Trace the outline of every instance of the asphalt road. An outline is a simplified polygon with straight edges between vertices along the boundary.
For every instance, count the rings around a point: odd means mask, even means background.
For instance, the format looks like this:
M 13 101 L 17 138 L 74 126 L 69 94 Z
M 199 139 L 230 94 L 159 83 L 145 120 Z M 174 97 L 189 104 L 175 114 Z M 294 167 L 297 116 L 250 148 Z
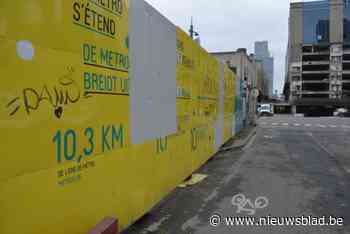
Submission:
M 203 173 L 209 176 L 205 181 L 189 188 L 177 189 L 152 211 L 127 230 L 123 234 L 201 234 L 211 233 L 224 234 L 228 233 L 249 234 L 279 234 L 283 233 L 298 234 L 350 234 L 350 119 L 332 118 L 311 118 L 274 117 L 260 119 L 256 137 L 242 150 L 221 153 L 200 169 L 198 173 Z M 310 225 L 304 220 L 310 216 L 317 219 L 326 216 L 325 220 L 314 220 L 314 224 L 328 222 L 329 215 L 341 225 L 331 226 L 286 226 L 282 217 L 289 218 L 298 218 L 299 224 Z M 255 222 L 248 225 L 227 225 L 225 217 L 248 217 L 252 220 L 242 222 Z M 209 221 L 212 215 L 217 215 L 214 220 L 215 228 Z M 220 223 L 215 223 L 220 215 Z M 232 201 L 234 196 L 239 199 Z

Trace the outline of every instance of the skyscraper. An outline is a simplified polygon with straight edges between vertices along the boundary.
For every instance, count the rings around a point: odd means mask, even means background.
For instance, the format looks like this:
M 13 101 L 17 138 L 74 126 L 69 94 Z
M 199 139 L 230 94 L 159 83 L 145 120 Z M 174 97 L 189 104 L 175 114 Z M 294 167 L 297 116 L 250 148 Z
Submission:
M 255 42 L 255 55 L 256 59 L 261 60 L 263 65 L 264 75 L 266 80 L 268 84 L 268 94 L 271 99 L 273 97 L 274 85 L 273 86 L 274 80 L 274 58 L 271 56 L 268 45 L 268 41 L 257 41 L 259 42 Z

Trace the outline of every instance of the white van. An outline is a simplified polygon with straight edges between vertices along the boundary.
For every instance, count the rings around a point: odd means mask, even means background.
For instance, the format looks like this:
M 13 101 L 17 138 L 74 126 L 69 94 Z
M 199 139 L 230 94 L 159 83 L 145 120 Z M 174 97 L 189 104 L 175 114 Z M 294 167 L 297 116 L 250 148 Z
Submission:
M 261 104 L 259 108 L 258 107 L 258 112 L 259 116 L 274 116 L 273 105 L 271 104 Z

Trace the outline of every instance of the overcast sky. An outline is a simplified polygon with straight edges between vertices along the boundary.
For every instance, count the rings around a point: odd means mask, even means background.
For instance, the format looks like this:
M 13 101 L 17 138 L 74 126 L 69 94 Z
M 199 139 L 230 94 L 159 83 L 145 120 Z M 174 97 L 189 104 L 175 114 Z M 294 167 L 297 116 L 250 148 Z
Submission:
M 287 45 L 288 31 L 289 0 L 175 0 L 145 0 L 156 8 L 176 25 L 187 31 L 189 28 L 191 16 L 193 16 L 196 29 L 200 34 L 202 46 L 210 52 L 219 51 L 232 51 L 238 48 L 247 48 L 249 52 L 254 52 L 254 41 L 268 40 L 271 52 L 275 59 L 275 77 L 274 88 L 281 91 L 284 83 L 284 75 L 285 57 Z

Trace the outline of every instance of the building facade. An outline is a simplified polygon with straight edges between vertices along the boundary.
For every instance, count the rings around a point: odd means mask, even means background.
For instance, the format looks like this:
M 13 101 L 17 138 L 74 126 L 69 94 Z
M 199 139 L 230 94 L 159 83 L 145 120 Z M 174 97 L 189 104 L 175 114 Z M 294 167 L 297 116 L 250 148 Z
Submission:
M 237 96 L 236 99 L 236 108 L 241 108 L 241 116 L 236 116 L 236 125 L 238 128 L 242 128 L 247 125 L 256 123 L 256 110 L 258 95 L 258 67 L 254 57 L 254 55 L 248 55 L 246 49 L 239 49 L 236 51 L 210 53 L 221 61 L 227 64 L 236 74 L 237 84 L 241 84 L 236 87 Z M 235 130 L 239 131 L 240 129 Z
M 345 107 L 350 107 L 350 6 L 348 0 L 325 0 L 321 1 L 291 3 L 290 7 L 289 28 L 289 37 L 286 62 L 287 72 L 284 93 L 293 106 L 293 112 L 309 114 L 310 113 L 320 113 L 331 114 L 336 108 Z
M 259 93 L 258 102 L 262 102 L 267 100 L 269 99 L 268 92 L 269 89 L 268 84 L 269 86 L 268 81 L 266 78 L 264 69 L 263 64 L 264 63 L 260 60 L 255 59 L 256 66 L 257 82 L 257 88 L 259 91 Z
M 259 42 L 255 42 L 255 58 L 261 61 L 262 61 L 265 79 L 267 80 L 267 89 L 268 97 L 271 98 L 273 97 L 274 85 L 274 59 L 271 55 L 270 51 L 269 50 L 268 41 L 257 41 Z

